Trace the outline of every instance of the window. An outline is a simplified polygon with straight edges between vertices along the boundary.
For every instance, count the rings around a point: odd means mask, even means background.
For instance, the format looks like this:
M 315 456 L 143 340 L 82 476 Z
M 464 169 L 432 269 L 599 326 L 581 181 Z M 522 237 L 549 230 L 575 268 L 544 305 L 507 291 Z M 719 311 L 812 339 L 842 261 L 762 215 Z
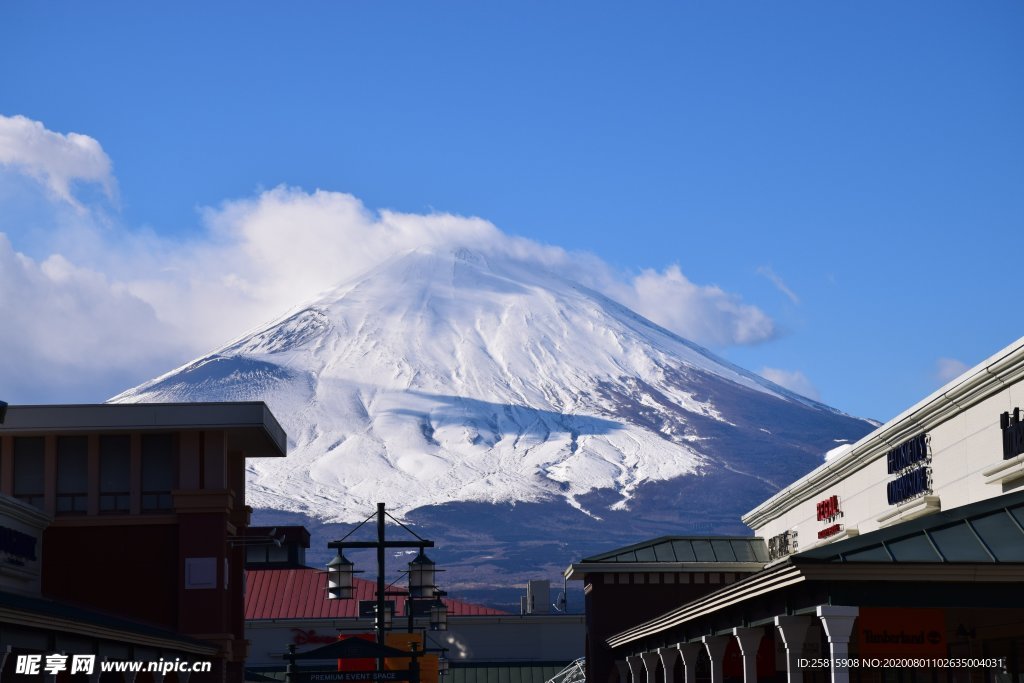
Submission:
M 130 437 L 126 435 L 100 436 L 100 492 L 99 509 L 102 514 L 119 514 L 128 513 L 130 509 L 130 496 L 131 450 Z
M 267 544 L 251 545 L 246 547 L 246 562 L 253 564 L 269 564 L 276 563 L 280 564 L 289 562 L 288 551 L 288 547 L 284 546 L 278 546 L 272 543 Z
M 171 491 L 177 487 L 177 451 L 174 435 L 166 434 L 164 435 L 143 435 L 142 440 L 142 508 L 143 512 L 167 511 L 172 509 Z
M 44 508 L 44 437 L 15 437 L 13 445 L 14 465 L 14 484 L 13 489 L 14 497 L 40 509 Z
M 88 470 L 88 442 L 85 436 L 63 436 L 57 438 L 57 493 L 56 510 L 58 514 L 85 514 L 87 510 Z

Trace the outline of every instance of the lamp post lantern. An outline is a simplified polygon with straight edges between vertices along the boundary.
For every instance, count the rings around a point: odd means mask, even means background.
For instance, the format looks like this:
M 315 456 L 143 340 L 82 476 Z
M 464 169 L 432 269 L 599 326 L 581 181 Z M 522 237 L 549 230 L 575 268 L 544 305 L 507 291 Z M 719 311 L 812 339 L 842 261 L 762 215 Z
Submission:
M 379 647 L 386 644 L 386 631 L 391 628 L 393 614 L 386 597 L 390 595 L 404 595 L 407 599 L 409 630 L 413 630 L 414 605 L 416 601 L 424 602 L 430 599 L 436 601 L 429 606 L 430 630 L 447 630 L 447 608 L 439 597 L 445 594 L 438 590 L 435 583 L 437 569 L 435 563 L 426 556 L 424 549 L 434 547 L 434 542 L 424 539 L 392 517 L 395 522 L 416 539 L 390 540 L 386 537 L 385 518 L 391 516 L 386 513 L 384 503 L 378 503 L 376 513 L 365 520 L 342 539 L 328 543 L 328 548 L 337 549 L 338 553 L 327 565 L 327 587 L 329 599 L 350 599 L 354 597 L 354 564 L 344 556 L 343 549 L 375 549 L 377 562 L 377 581 L 374 610 L 376 638 Z M 407 591 L 388 591 L 385 579 L 385 565 L 386 551 L 393 548 L 407 548 L 418 549 L 420 553 L 408 564 L 408 575 L 409 583 Z M 351 541 L 347 539 L 364 524 L 376 517 L 377 541 Z M 378 670 L 384 670 L 383 657 L 378 657 Z
M 330 599 L 352 599 L 354 590 L 354 563 L 347 559 L 339 547 L 337 556 L 328 563 L 328 591 Z
M 433 597 L 436 587 L 434 583 L 436 566 L 434 562 L 428 558 L 421 548 L 419 555 L 408 564 L 409 590 L 409 597 L 417 598 Z
M 430 613 L 430 629 L 434 631 L 447 631 L 447 626 L 448 609 L 446 605 L 439 599 L 431 606 Z

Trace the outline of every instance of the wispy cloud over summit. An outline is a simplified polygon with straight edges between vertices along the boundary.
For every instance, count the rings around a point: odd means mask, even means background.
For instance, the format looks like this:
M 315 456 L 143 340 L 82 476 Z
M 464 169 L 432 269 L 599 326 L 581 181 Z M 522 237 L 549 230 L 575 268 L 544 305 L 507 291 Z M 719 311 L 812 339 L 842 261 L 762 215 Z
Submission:
M 621 272 L 591 253 L 576 252 L 511 235 L 484 219 L 440 212 L 422 214 L 370 209 L 352 194 L 281 186 L 200 210 L 201 231 L 188 241 L 176 241 L 112 222 L 73 196 L 73 181 L 98 183 L 111 198 L 117 190 L 109 159 L 95 139 L 82 135 L 53 133 L 40 123 L 18 116 L 0 118 L 0 163 L 41 182 L 55 207 L 70 204 L 79 209 L 33 247 L 33 259 L 18 251 L 17 234 L 0 240 L 0 291 L 9 320 L 24 320 L 16 339 L 5 339 L 9 361 L 0 366 L 0 385 L 26 388 L 24 381 L 14 382 L 16 367 L 54 367 L 73 377 L 76 362 L 97 373 L 102 369 L 134 372 L 133 383 L 168 369 L 168 357 L 182 361 L 206 351 L 367 270 L 408 249 L 468 247 L 481 253 L 498 255 L 557 272 L 622 303 L 659 324 L 698 343 L 715 348 L 759 343 L 777 334 L 773 320 L 760 309 L 717 286 L 692 283 L 677 265 L 633 274 Z M 47 396 L 61 397 L 60 372 L 53 374 Z M 93 399 L 102 399 L 125 386 L 97 386 Z

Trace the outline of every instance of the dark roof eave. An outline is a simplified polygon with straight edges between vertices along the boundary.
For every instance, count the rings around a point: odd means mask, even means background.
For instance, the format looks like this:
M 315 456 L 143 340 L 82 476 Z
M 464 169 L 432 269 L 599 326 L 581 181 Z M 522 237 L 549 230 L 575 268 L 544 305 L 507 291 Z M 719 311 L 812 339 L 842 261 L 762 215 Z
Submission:
M 761 562 L 581 562 L 570 565 L 564 572 L 564 577 L 568 580 L 583 580 L 587 574 L 668 572 L 669 573 L 691 573 L 712 571 L 719 572 L 754 573 L 765 569 L 765 563 Z
M 231 433 L 235 445 L 249 457 L 284 457 L 287 452 L 287 437 L 279 422 L 263 401 L 244 402 L 85 404 L 51 405 L 13 405 L 8 407 L 4 423 L 0 424 L 0 434 L 17 434 L 179 430 L 222 429 Z

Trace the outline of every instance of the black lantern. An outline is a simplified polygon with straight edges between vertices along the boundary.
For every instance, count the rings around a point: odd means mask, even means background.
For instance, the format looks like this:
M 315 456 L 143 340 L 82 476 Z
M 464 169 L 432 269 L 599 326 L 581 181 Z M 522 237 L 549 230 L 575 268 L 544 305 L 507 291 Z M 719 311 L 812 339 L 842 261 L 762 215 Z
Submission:
M 427 557 L 421 548 L 418 556 L 409 563 L 409 594 L 411 598 L 424 598 L 433 596 L 436 588 L 435 583 L 435 563 Z
M 354 572 L 354 563 L 348 560 L 339 548 L 338 555 L 329 562 L 327 566 L 329 599 L 349 599 L 353 598 L 354 586 L 353 580 Z
M 447 626 L 448 610 L 446 605 L 441 600 L 437 600 L 430 608 L 430 630 L 437 631 L 447 631 Z
M 449 660 L 443 652 L 438 659 L 438 669 L 439 675 L 443 677 L 447 675 L 449 671 Z

